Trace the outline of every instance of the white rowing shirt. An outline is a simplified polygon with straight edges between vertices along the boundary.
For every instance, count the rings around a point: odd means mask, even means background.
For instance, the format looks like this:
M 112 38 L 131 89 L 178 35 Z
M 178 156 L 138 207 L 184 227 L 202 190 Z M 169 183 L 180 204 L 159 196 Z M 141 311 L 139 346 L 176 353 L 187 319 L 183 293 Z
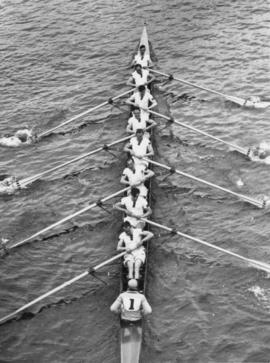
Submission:
M 139 64 L 143 67 L 148 67 L 151 61 L 150 58 L 149 54 L 144 53 L 143 57 L 139 52 L 134 58 L 135 64 Z
M 142 312 L 147 313 L 151 312 L 151 308 L 148 303 L 144 295 L 136 291 L 125 291 L 119 295 L 118 300 L 117 298 L 118 301 L 121 305 L 121 318 L 125 320 L 134 321 L 140 320 L 142 317 Z
M 145 198 L 138 196 L 137 200 L 134 202 L 132 198 L 132 196 L 128 196 L 121 199 L 121 204 L 130 212 L 140 216 L 144 214 L 144 210 L 148 208 L 148 204 Z
M 140 74 L 136 71 L 135 70 L 132 74 L 132 77 L 134 80 L 136 87 L 141 86 L 139 85 L 144 85 L 146 84 L 148 80 L 149 72 L 148 70 L 142 69 L 142 74 Z
M 153 97 L 149 91 L 147 90 L 146 90 L 144 95 L 142 98 L 139 91 L 135 92 L 129 99 L 131 101 L 135 103 L 138 107 L 146 109 L 155 101 Z M 149 119 L 149 112 L 141 109 L 141 111 L 140 115 L 141 119 L 145 120 Z
M 129 118 L 128 123 L 129 126 L 134 133 L 135 133 L 137 129 L 141 129 L 145 130 L 147 126 L 146 123 L 147 119 L 148 118 L 144 117 L 139 120 L 133 115 L 133 116 Z
M 119 236 L 119 242 L 124 243 L 125 247 L 132 250 L 135 249 L 138 244 L 139 243 L 140 243 L 142 239 L 141 235 L 142 231 L 140 228 L 135 228 L 131 230 L 131 235 L 127 234 L 126 232 L 122 232 Z M 144 249 L 143 245 L 138 248 L 140 249 Z
M 133 185 L 140 190 L 140 196 L 145 197 L 147 196 L 148 191 L 142 180 L 144 179 L 145 173 L 144 174 L 145 168 L 143 167 L 136 166 L 134 171 L 129 168 L 125 168 L 122 175 L 124 176 L 131 186 L 133 186 Z
M 133 136 L 130 140 L 130 143 L 133 153 L 134 151 L 135 157 L 143 157 L 147 154 L 148 150 L 148 148 L 151 144 L 149 139 L 146 137 L 144 135 L 140 143 L 135 135 L 134 137 Z

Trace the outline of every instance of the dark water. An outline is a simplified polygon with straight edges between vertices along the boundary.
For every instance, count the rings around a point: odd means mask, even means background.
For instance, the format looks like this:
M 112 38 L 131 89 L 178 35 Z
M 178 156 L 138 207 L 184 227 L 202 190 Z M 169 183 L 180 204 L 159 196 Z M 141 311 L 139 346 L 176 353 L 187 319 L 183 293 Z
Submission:
M 0 133 L 12 133 L 23 126 L 36 126 L 39 131 L 45 130 L 127 89 L 125 84 L 130 71 L 127 66 L 139 38 L 144 20 L 148 23 L 148 31 L 159 60 L 160 69 L 188 80 L 228 94 L 243 97 L 251 95 L 269 95 L 269 5 L 263 1 L 136 1 L 4 1 L 0 2 L 1 95 L 0 100 Z M 266 275 L 218 252 L 155 229 L 155 239 L 150 246 L 148 297 L 154 312 L 147 320 L 144 338 L 142 362 L 200 362 L 207 363 L 270 362 L 270 282 Z M 92 278 L 84 279 L 32 308 L 27 316 L 0 327 L 1 362 L 119 362 L 118 321 L 108 310 L 118 293 L 119 281 L 118 264 L 114 264 L 99 275 L 108 285 Z M 2 316 L 112 255 L 115 248 L 121 221 L 118 213 L 109 214 L 96 208 L 55 229 L 41 239 L 19 249 L 1 260 L 0 312 Z M 176 175 L 165 178 L 166 172 L 155 168 L 157 176 L 153 185 L 153 219 L 250 258 L 269 262 L 269 212 L 257 209 L 236 199 Z M 119 179 L 125 162 L 120 147 L 115 147 L 119 159 L 103 152 L 40 180 L 18 195 L 0 197 L 1 235 L 13 243 L 82 208 L 88 204 L 121 189 Z M 252 163 L 222 146 L 176 126 L 163 129 L 163 120 L 158 120 L 160 125 L 156 134 L 156 160 L 173 165 L 180 169 L 233 190 L 256 197 L 270 195 L 269 166 Z M 31 147 L 14 150 L 1 148 L 0 173 L 26 177 L 124 136 L 127 113 L 107 107 L 80 120 Z M 269 110 L 260 111 L 239 109 L 210 94 L 173 83 L 162 86 L 162 90 L 195 97 L 189 101 L 168 99 L 169 110 L 161 90 L 158 96 L 160 111 L 174 114 L 175 118 L 242 146 L 248 146 L 270 138 Z M 236 184 L 240 178 L 244 184 L 241 189 Z

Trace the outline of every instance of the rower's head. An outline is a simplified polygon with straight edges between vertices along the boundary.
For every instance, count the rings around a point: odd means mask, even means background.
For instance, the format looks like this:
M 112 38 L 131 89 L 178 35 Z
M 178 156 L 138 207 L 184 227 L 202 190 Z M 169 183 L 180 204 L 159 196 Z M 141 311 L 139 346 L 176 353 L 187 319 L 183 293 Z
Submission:
M 132 158 L 128 158 L 127 163 L 127 167 L 132 170 L 136 169 L 135 168 L 134 164 L 134 160 Z
M 144 55 L 145 51 L 146 51 L 146 49 L 145 45 L 141 45 L 139 49 L 141 55 Z
M 133 199 L 137 199 L 140 193 L 140 190 L 138 188 L 134 187 L 132 187 L 131 190 L 131 195 Z
M 139 72 L 140 74 L 142 70 L 142 68 L 141 64 L 137 63 L 135 65 L 135 71 Z
M 131 230 L 131 225 L 129 221 L 125 221 L 123 224 L 123 230 L 127 233 L 129 233 Z
M 131 290 L 136 291 L 138 288 L 138 283 L 136 279 L 130 279 L 128 282 L 128 289 Z
M 142 139 L 144 135 L 144 130 L 139 128 L 139 129 L 136 130 L 136 136 L 139 141 L 142 140 Z
M 146 89 L 144 85 L 140 85 L 138 88 L 138 90 L 140 93 L 144 93 Z

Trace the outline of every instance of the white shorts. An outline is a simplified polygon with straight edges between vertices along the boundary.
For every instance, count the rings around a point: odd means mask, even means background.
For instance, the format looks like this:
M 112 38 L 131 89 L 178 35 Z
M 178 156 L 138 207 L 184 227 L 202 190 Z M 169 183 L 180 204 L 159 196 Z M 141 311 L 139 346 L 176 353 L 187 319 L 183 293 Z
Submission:
M 134 229 L 135 228 L 139 228 L 143 229 L 145 225 L 145 222 L 133 217 L 129 216 L 128 216 L 124 218 L 124 221 L 128 221 Z
M 144 248 L 140 248 L 133 251 L 132 252 L 125 255 L 124 256 L 124 265 L 125 265 L 130 261 L 134 263 L 137 260 L 141 260 L 141 261 L 144 265 L 146 257 Z

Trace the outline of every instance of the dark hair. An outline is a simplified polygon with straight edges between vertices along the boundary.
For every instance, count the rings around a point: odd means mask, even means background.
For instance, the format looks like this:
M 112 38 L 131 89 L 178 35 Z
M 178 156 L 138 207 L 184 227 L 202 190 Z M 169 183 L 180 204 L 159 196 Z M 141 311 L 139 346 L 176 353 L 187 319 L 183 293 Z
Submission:
M 140 133 L 144 133 L 144 130 L 140 128 L 139 128 L 136 130 L 136 134 Z
M 131 227 L 131 225 L 129 221 L 124 221 L 122 227 L 124 228 Z
M 146 50 L 146 46 L 142 44 L 140 47 L 140 49 L 145 48 Z
M 145 90 L 145 86 L 144 85 L 140 85 L 138 88 L 139 92 L 141 92 L 141 91 Z
M 140 194 L 140 190 L 138 188 L 134 187 L 132 187 L 131 190 L 131 194 L 134 198 L 135 197 L 139 194 Z
M 135 68 L 139 66 L 141 69 L 142 67 L 143 66 L 139 63 L 136 63 L 134 67 L 135 67 Z

